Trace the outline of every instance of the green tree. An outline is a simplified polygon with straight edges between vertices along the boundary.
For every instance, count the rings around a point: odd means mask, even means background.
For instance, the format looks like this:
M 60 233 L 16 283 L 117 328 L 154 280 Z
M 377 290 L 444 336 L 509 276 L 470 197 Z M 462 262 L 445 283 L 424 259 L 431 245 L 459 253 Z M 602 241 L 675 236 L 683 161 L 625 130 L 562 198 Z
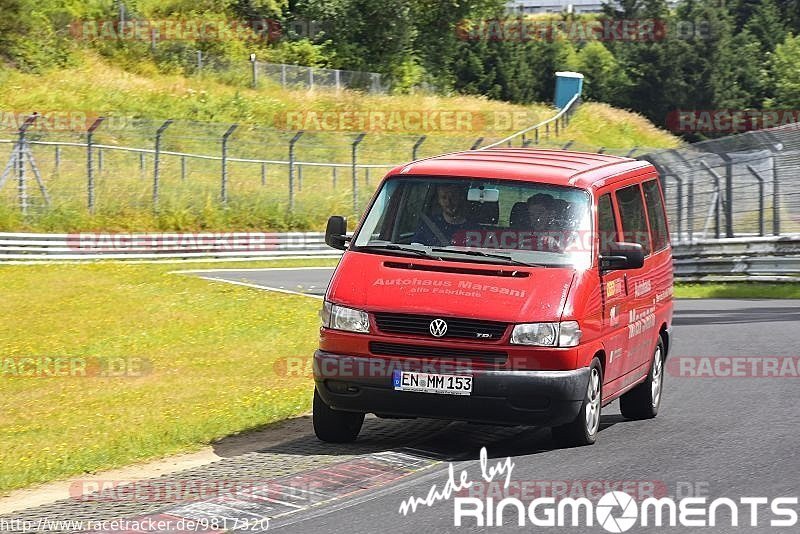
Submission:
M 763 0 L 754 8 L 750 16 L 741 28 L 748 32 L 759 42 L 762 53 L 767 54 L 772 53 L 778 44 L 784 41 L 787 34 L 785 22 L 778 6 L 774 0 Z
M 414 49 L 419 54 L 420 62 L 426 71 L 431 82 L 436 86 L 445 91 L 453 87 L 456 82 L 454 71 L 461 59 L 460 54 L 463 49 L 463 41 L 469 37 L 462 29 L 472 20 L 476 23 L 502 17 L 505 4 L 504 0 L 412 0 L 412 19 L 416 29 L 414 40 Z
M 781 12 L 782 18 L 785 22 L 787 30 L 795 34 L 800 33 L 800 0 L 776 0 L 776 3 Z
M 782 44 L 778 45 L 772 59 L 772 72 L 775 82 L 775 96 L 773 101 L 769 103 L 775 107 L 797 109 L 800 104 L 800 60 L 800 37 L 789 35 Z
M 591 41 L 578 51 L 570 62 L 571 68 L 583 74 L 586 78 L 585 82 L 584 95 L 586 99 L 603 102 L 614 102 L 619 94 L 627 90 L 630 82 L 622 67 L 612 53 L 600 41 Z
M 36 71 L 65 64 L 69 59 L 69 43 L 57 30 L 54 22 L 58 21 L 65 26 L 69 19 L 64 7 L 56 2 L 38 2 L 34 0 L 0 0 L 0 59 L 24 70 Z
M 3 13 L 0 17 L 0 56 L 7 61 L 11 61 L 14 55 L 13 50 L 15 41 L 19 36 L 19 32 L 23 27 L 24 19 L 22 15 L 22 4 L 20 0 L 0 0 L 0 13 Z
M 320 37 L 326 40 L 334 58 L 334 66 L 353 70 L 374 71 L 391 74 L 404 67 L 414 54 L 413 43 L 416 32 L 416 27 L 412 15 L 412 0 L 397 0 L 393 2 L 386 2 L 382 0 L 301 0 L 297 5 L 296 14 L 314 21 L 321 30 Z

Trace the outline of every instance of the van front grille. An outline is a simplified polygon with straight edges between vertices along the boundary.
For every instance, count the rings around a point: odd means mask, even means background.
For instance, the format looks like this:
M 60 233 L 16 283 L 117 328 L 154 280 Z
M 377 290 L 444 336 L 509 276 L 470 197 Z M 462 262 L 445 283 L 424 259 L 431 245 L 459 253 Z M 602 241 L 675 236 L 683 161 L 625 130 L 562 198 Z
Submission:
M 507 353 L 503 351 L 475 350 L 425 346 L 419 345 L 401 344 L 381 342 L 370 342 L 369 347 L 371 353 L 376 355 L 397 356 L 440 359 L 468 359 L 475 362 L 495 364 L 503 364 L 507 359 Z
M 443 319 L 447 325 L 446 334 L 437 338 L 442 339 L 452 338 L 482 340 L 497 340 L 503 337 L 507 327 L 507 323 L 490 321 L 435 316 L 431 315 L 412 315 L 380 312 L 374 314 L 376 323 L 379 330 L 389 333 L 419 335 L 434 338 L 431 332 L 431 322 L 437 319 Z

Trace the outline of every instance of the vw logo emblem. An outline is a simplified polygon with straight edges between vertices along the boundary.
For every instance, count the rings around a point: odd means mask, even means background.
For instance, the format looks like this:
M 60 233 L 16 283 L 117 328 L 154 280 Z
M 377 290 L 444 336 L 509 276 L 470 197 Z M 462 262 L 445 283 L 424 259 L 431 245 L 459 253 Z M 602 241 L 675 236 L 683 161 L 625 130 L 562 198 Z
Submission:
M 435 319 L 430 323 L 429 328 L 431 334 L 435 337 L 441 337 L 445 335 L 448 327 L 446 322 L 441 319 Z

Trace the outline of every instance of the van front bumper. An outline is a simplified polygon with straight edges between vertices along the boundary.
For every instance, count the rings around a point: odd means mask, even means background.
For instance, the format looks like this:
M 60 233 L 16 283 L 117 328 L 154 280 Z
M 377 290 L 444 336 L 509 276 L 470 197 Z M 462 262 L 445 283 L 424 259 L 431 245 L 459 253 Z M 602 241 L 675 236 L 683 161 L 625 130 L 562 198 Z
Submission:
M 380 416 L 433 418 L 496 424 L 557 426 L 574 420 L 579 413 L 587 388 L 590 368 L 562 371 L 490 370 L 470 369 L 448 374 L 473 375 L 473 387 L 471 395 L 452 395 L 398 391 L 393 388 L 392 374 L 394 369 L 414 371 L 413 363 L 408 360 L 389 360 L 339 355 L 318 350 L 314 356 L 313 368 L 316 387 L 323 401 L 334 410 L 374 413 Z M 359 370 L 359 372 L 342 372 L 342 370 Z

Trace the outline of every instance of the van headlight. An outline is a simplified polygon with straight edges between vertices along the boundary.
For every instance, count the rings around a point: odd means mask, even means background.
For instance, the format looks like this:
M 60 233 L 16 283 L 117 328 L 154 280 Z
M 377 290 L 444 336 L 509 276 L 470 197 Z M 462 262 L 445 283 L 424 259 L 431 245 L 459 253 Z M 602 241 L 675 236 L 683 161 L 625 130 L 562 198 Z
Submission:
M 582 334 L 577 321 L 567 321 L 558 323 L 531 323 L 515 325 L 511 337 L 511 343 L 515 344 L 539 346 L 554 347 L 572 347 L 578 345 Z
M 340 330 L 354 332 L 365 333 L 369 332 L 369 323 L 368 314 L 363 311 L 338 305 L 325 301 L 320 312 L 320 316 L 323 327 Z

